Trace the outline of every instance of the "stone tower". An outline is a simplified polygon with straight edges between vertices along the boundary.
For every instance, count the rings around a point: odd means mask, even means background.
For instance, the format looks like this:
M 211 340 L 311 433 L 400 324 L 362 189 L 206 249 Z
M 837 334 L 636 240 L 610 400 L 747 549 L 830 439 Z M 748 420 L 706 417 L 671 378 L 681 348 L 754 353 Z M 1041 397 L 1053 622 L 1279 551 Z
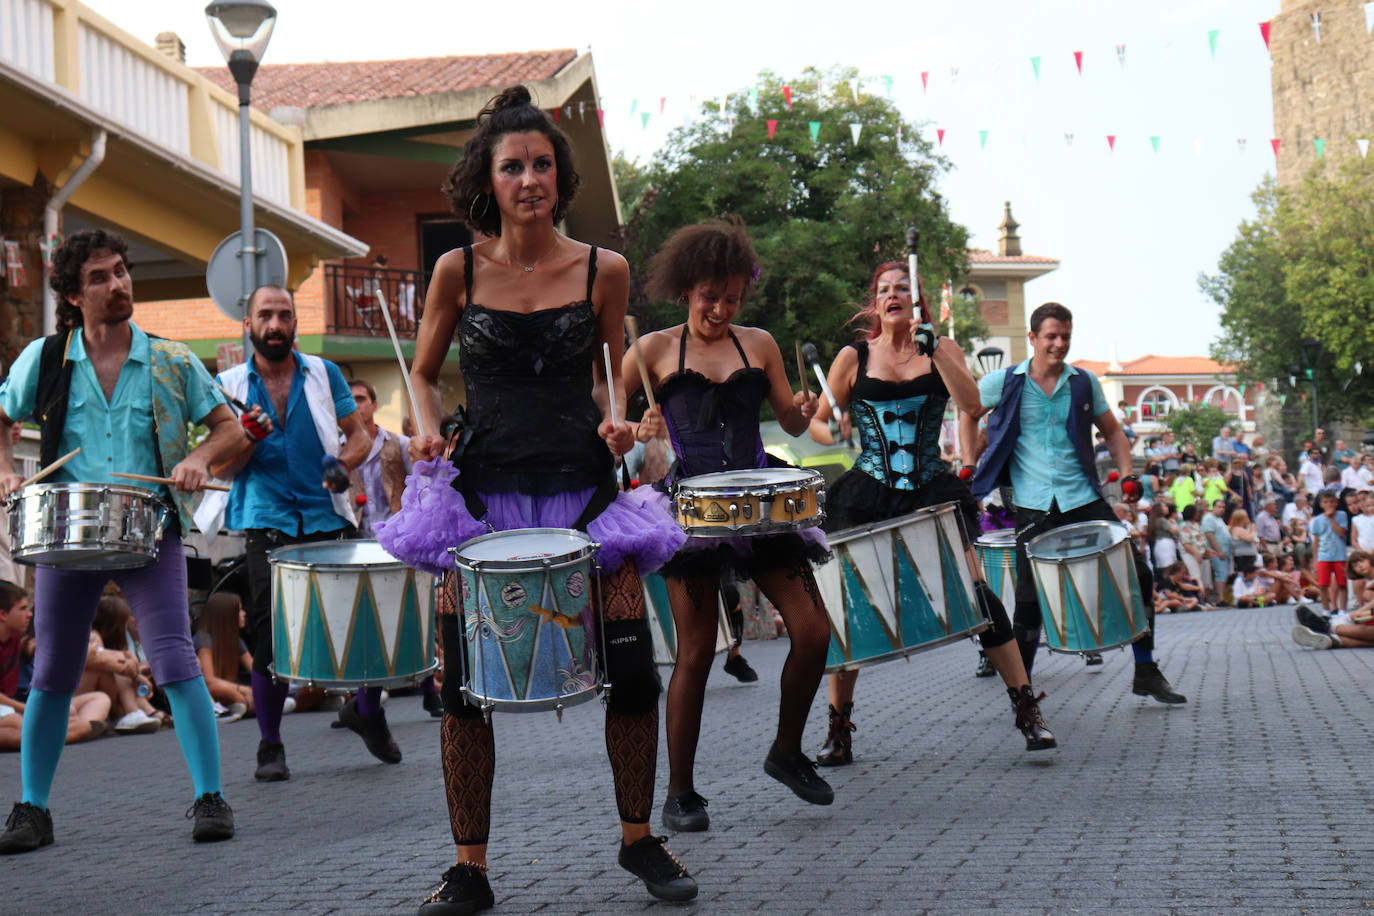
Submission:
M 1275 136 L 1282 140 L 1276 164 L 1280 185 L 1295 185 L 1318 160 L 1315 139 L 1324 141 L 1323 158 L 1336 162 L 1359 154 L 1356 138 L 1374 138 L 1374 39 L 1365 28 L 1364 3 L 1347 0 L 1282 0 L 1281 12 L 1272 19 L 1270 35 L 1271 75 Z M 1310 17 L 1320 13 L 1320 43 Z

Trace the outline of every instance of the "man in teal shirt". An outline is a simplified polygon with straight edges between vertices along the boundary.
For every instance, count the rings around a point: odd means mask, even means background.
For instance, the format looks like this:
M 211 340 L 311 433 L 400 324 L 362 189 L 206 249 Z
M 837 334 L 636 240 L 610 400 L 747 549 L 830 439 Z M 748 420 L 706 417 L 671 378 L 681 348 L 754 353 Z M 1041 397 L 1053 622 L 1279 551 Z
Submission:
M 1066 363 L 1072 332 L 1072 313 L 1059 303 L 1046 303 L 1032 312 L 1028 337 L 1034 356 L 1008 371 L 986 374 L 979 383 L 982 414 L 988 414 L 987 445 L 970 488 L 979 499 L 1007 481 L 1012 485 L 1016 510 L 1018 580 L 1014 624 L 1028 673 L 1032 668 L 1042 622 L 1041 609 L 1025 546 L 1032 538 L 1055 528 L 1087 520 L 1116 521 L 1116 515 L 1102 496 L 1092 450 L 1092 426 L 1096 426 L 1106 437 L 1109 451 L 1122 477 L 1123 496 L 1129 503 L 1140 499 L 1140 482 L 1133 476 L 1130 446 L 1095 377 Z M 1186 698 L 1172 690 L 1153 658 L 1153 583 L 1149 568 L 1137 554 L 1135 564 L 1151 629 L 1132 644 L 1136 662 L 1133 692 L 1167 703 L 1186 703 Z

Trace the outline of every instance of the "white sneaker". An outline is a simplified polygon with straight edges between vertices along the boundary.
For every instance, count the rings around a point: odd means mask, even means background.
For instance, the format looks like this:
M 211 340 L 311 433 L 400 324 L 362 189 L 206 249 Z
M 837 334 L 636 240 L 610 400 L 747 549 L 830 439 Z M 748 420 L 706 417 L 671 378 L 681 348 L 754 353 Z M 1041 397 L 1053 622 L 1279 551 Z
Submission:
M 296 701 L 294 697 L 288 697 L 284 701 L 282 710 L 283 714 L 293 713 L 296 709 Z
M 121 734 L 147 734 L 154 733 L 160 730 L 161 726 L 160 721 L 137 709 L 120 718 L 114 725 L 115 731 Z
M 1329 636 L 1315 631 L 1301 625 L 1295 625 L 1291 632 L 1293 640 L 1298 644 L 1305 647 L 1322 650 L 1333 648 L 1333 639 Z
M 234 702 L 225 707 L 225 712 L 218 716 L 218 721 L 222 723 L 228 723 L 237 721 L 243 718 L 247 710 L 246 704 L 239 702 Z

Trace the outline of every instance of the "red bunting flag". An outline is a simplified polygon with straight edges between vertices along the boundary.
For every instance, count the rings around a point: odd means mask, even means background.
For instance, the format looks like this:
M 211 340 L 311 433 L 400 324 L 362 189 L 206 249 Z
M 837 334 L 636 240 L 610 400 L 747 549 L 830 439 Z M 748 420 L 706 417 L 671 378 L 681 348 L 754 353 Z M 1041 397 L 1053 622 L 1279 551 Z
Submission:
M 1281 138 L 1275 138 L 1270 140 L 1273 151 L 1276 158 L 1278 157 L 1281 143 Z
M 1271 21 L 1259 22 L 1259 26 L 1260 31 L 1267 50 L 1270 48 L 1270 37 Z
M 766 122 L 768 137 L 770 141 L 774 139 L 778 123 L 777 119 L 767 119 Z
M 927 92 L 928 87 L 928 83 L 929 71 L 921 71 L 921 78 L 923 89 L 923 94 Z
M 943 145 L 943 141 L 945 134 L 946 130 L 940 127 L 937 131 L 938 144 L 941 146 Z
M 660 97 L 660 115 L 662 115 L 666 107 L 666 97 Z
M 1107 140 L 1109 145 L 1109 149 L 1113 151 L 1115 145 L 1116 135 L 1107 135 Z
M 604 128 L 605 114 L 604 109 L 599 108 L 596 110 L 598 121 L 598 126 Z
M 1077 69 L 1080 76 L 1082 75 L 1083 55 L 1083 51 L 1074 51 L 1074 56 Z
M 782 89 L 786 105 L 789 111 L 792 110 L 793 105 L 792 102 L 792 89 L 790 85 L 784 85 Z
M 559 123 L 560 116 L 560 112 L 558 108 L 552 110 L 553 117 L 555 124 Z

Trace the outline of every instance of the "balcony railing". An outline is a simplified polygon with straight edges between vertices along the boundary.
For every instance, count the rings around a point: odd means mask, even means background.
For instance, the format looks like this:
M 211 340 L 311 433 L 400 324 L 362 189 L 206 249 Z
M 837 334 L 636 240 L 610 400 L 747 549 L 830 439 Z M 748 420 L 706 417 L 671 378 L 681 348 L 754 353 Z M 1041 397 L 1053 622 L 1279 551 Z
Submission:
M 328 333 L 387 337 L 386 324 L 381 312 L 383 301 L 389 310 L 399 337 L 414 338 L 420 318 L 425 295 L 424 276 L 421 272 L 373 267 L 326 264 L 324 268 L 325 288 L 329 319 Z

